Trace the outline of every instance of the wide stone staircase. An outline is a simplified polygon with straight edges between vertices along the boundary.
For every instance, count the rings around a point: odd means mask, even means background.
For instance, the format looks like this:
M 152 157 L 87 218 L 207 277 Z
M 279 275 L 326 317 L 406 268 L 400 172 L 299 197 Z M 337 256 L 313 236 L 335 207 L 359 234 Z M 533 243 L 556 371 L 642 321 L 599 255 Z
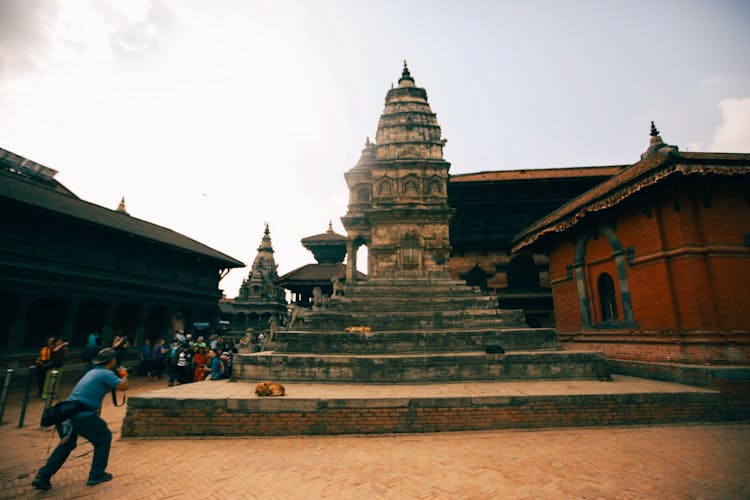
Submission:
M 553 329 L 530 329 L 524 324 L 522 310 L 497 310 L 497 299 L 459 281 L 419 279 L 393 280 L 371 280 L 347 287 L 343 295 L 333 297 L 324 305 L 317 305 L 289 328 L 275 333 L 272 350 L 238 357 L 235 377 L 242 380 L 260 380 L 365 383 L 415 383 L 486 380 L 561 379 L 608 379 L 605 356 L 600 352 L 559 350 Z
M 427 432 L 514 428 L 530 428 L 593 425 L 623 425 L 731 420 L 737 416 L 720 391 L 614 375 L 610 377 L 607 361 L 601 352 L 559 350 L 554 330 L 527 328 L 519 311 L 497 310 L 495 299 L 461 283 L 447 280 L 372 280 L 347 287 L 343 294 L 296 318 L 292 327 L 274 333 L 271 350 L 237 355 L 232 380 L 204 382 L 169 388 L 131 398 L 122 428 L 122 437 L 237 436 Z M 285 397 L 257 397 L 254 392 L 255 383 L 265 380 L 285 383 Z

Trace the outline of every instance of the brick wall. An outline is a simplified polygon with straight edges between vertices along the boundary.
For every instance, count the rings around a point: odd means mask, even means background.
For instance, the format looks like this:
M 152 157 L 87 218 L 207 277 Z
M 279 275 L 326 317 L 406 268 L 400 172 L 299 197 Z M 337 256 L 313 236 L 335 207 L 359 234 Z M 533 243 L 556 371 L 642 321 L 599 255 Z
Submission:
M 604 235 L 590 227 L 585 247 L 585 284 L 593 329 L 583 331 L 575 277 L 569 275 L 567 266 L 573 265 L 577 240 L 585 235 L 580 226 L 551 242 L 550 269 L 557 330 L 562 336 L 583 334 L 572 340 L 574 349 L 588 348 L 602 350 L 610 357 L 662 361 L 750 363 L 750 250 L 743 241 L 750 229 L 750 209 L 741 183 L 730 178 L 701 176 L 679 177 L 669 179 L 622 202 L 600 219 L 612 228 L 623 249 L 633 248 L 633 261 L 625 266 L 631 295 L 635 326 L 602 324 L 597 279 L 605 271 L 617 280 L 612 245 Z M 617 293 L 618 318 L 624 318 L 622 297 Z M 607 332 L 619 335 L 620 345 L 611 335 L 603 338 Z
M 718 392 L 699 392 L 695 393 L 678 393 L 516 397 L 444 398 L 364 400 L 211 400 L 130 400 L 122 431 L 122 437 L 227 436 L 314 435 L 427 432 L 524 428 L 567 427 L 598 425 L 639 425 L 664 423 L 721 421 L 731 417 Z

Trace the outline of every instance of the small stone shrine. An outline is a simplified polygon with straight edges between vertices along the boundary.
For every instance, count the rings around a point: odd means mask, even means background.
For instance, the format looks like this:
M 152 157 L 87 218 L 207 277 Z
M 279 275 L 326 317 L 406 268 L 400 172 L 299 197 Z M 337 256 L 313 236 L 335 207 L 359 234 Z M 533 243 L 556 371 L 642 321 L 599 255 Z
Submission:
M 442 157 L 445 141 L 424 89 L 417 87 L 405 63 L 398 86 L 388 90 L 374 145 L 368 139 L 357 165 L 345 174 L 350 193 L 348 213 L 341 219 L 347 231 L 348 274 L 341 294 L 316 298 L 314 307 L 285 330 L 276 331 L 274 351 L 241 356 L 237 378 L 255 380 L 355 382 L 414 382 L 540 378 L 607 378 L 605 358 L 601 353 L 559 351 L 553 329 L 528 329 L 521 310 L 498 310 L 496 298 L 449 277 L 449 223 L 454 211 L 448 206 L 446 188 L 450 164 Z M 356 253 L 361 244 L 368 246 L 367 281 L 356 281 Z

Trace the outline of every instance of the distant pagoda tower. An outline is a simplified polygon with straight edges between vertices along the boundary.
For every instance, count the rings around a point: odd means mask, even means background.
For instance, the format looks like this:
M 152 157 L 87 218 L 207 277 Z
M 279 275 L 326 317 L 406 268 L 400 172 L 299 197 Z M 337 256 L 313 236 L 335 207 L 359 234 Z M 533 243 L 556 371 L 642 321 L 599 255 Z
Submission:
M 312 305 L 313 292 L 315 288 L 319 288 L 323 294 L 329 296 L 334 295 L 334 282 L 339 281 L 344 284 L 347 271 L 347 266 L 343 262 L 346 255 L 347 243 L 347 237 L 334 232 L 330 222 L 327 231 L 324 233 L 306 237 L 301 240 L 302 245 L 313 253 L 316 263 L 307 264 L 292 271 L 277 279 L 275 283 L 291 292 L 292 303 L 304 307 Z M 366 275 L 357 271 L 356 276 L 358 281 L 366 279 Z
M 268 329 L 268 322 L 272 315 L 279 320 L 286 315 L 286 301 L 283 289 L 273 283 L 278 277 L 273 248 L 268 224 L 266 224 L 263 237 L 250 271 L 240 287 L 238 296 L 232 303 L 236 326 L 241 328 L 250 327 L 257 331 Z
M 364 244 L 368 247 L 367 279 L 422 278 L 436 278 L 449 279 L 449 223 L 454 212 L 447 204 L 447 183 L 450 164 L 443 159 L 443 148 L 446 142 L 441 136 L 441 129 L 428 103 L 426 91 L 416 86 L 405 62 L 398 86 L 389 90 L 385 99 L 385 108 L 379 120 L 375 145 L 368 140 L 357 165 L 345 174 L 350 193 L 348 213 L 341 219 L 348 234 L 348 281 L 353 282 L 357 248 Z

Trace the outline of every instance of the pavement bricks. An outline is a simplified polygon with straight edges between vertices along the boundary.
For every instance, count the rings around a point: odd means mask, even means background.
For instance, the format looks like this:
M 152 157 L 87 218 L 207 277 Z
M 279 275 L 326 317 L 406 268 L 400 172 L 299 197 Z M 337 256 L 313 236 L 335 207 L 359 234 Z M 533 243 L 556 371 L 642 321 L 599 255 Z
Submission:
M 48 446 L 56 444 L 51 431 L 37 427 L 42 407 L 40 400 L 31 401 L 24 428 L 17 428 L 21 396 L 20 391 L 11 391 L 0 432 L 5 447 L 0 457 L 0 498 L 117 498 L 140 499 L 191 497 L 254 498 L 595 498 L 723 499 L 750 498 L 750 423 L 654 426 L 650 427 L 606 427 L 526 431 L 512 430 L 366 436 L 264 437 L 242 438 L 120 439 L 120 428 L 125 411 L 105 399 L 103 414 L 114 434 L 109 469 L 115 480 L 92 487 L 85 486 L 93 448 L 83 439 L 53 481 L 50 492 L 38 492 L 30 487 L 31 479 L 48 455 Z M 131 380 L 132 394 L 163 387 L 166 383 L 137 379 Z

